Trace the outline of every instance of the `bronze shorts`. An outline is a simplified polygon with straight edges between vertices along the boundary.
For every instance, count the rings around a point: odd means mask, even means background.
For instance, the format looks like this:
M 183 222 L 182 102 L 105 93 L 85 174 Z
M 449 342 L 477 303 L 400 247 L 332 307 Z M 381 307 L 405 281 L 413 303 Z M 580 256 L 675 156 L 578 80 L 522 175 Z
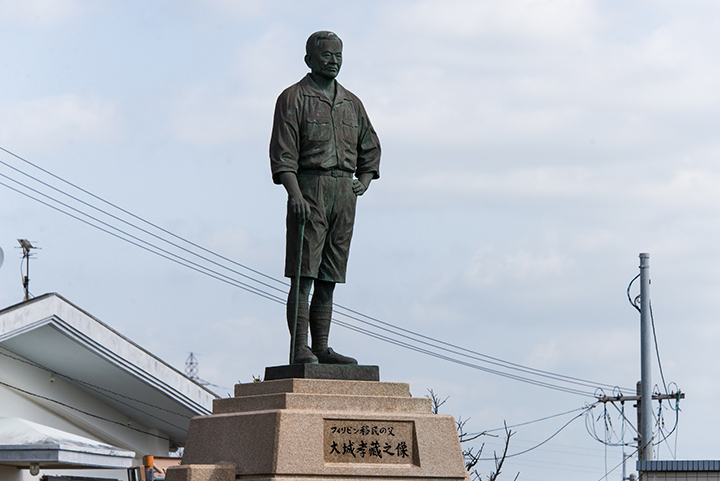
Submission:
M 310 205 L 311 215 L 305 224 L 301 276 L 339 283 L 345 283 L 347 264 L 353 229 L 357 198 L 352 189 L 353 178 L 351 173 L 343 171 L 340 175 L 309 173 L 298 173 L 298 182 L 304 198 Z M 299 237 L 299 226 L 295 216 L 288 211 L 286 222 L 287 229 L 286 248 L 285 276 L 293 278 L 297 275 L 297 264 Z

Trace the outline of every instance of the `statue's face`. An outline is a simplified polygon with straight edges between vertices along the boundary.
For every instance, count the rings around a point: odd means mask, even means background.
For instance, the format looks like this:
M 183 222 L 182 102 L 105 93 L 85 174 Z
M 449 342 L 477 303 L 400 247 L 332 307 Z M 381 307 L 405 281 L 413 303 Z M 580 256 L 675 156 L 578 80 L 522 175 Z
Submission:
M 306 62 L 314 75 L 320 76 L 330 80 L 334 79 L 338 75 L 342 62 L 342 45 L 340 41 L 335 38 L 330 40 L 321 40 L 313 52 L 308 56 L 306 56 Z

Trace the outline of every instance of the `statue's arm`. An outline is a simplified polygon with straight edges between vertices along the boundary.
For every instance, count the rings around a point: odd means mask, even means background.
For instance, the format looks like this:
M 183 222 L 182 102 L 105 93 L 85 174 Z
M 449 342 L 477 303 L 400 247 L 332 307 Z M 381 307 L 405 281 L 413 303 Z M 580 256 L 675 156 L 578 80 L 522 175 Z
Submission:
M 379 179 L 379 167 L 381 151 L 379 140 L 362 103 L 358 100 L 356 105 L 358 106 L 357 116 L 360 124 L 359 128 L 357 169 L 356 172 L 358 183 L 363 184 L 357 187 L 361 189 L 360 193 L 356 192 L 357 195 L 362 195 L 369 185 L 371 180 Z M 354 190 L 357 184 L 354 183 Z
M 300 100 L 292 87 L 282 93 L 278 98 L 274 114 L 272 131 L 269 151 L 272 176 L 274 184 L 283 184 L 279 176 L 284 172 L 294 173 L 298 171 L 300 125 L 300 113 L 301 109 Z

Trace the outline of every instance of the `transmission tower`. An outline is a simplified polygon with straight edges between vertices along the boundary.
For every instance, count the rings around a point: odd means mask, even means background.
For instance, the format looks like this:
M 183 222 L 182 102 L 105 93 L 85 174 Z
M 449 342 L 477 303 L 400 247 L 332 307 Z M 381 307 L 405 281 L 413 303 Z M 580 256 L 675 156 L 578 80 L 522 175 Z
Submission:
M 190 379 L 194 381 L 198 381 L 198 362 L 193 352 L 190 352 L 185 364 L 185 373 Z

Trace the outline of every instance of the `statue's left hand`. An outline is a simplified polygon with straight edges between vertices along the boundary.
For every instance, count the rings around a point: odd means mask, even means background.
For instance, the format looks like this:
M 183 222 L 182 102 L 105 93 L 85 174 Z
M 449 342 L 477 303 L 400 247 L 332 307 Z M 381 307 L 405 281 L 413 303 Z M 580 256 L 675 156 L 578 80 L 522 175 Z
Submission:
M 353 179 L 353 183 L 352 188 L 353 188 L 353 192 L 358 196 L 362 195 L 367 189 L 367 188 L 362 182 L 357 179 Z

